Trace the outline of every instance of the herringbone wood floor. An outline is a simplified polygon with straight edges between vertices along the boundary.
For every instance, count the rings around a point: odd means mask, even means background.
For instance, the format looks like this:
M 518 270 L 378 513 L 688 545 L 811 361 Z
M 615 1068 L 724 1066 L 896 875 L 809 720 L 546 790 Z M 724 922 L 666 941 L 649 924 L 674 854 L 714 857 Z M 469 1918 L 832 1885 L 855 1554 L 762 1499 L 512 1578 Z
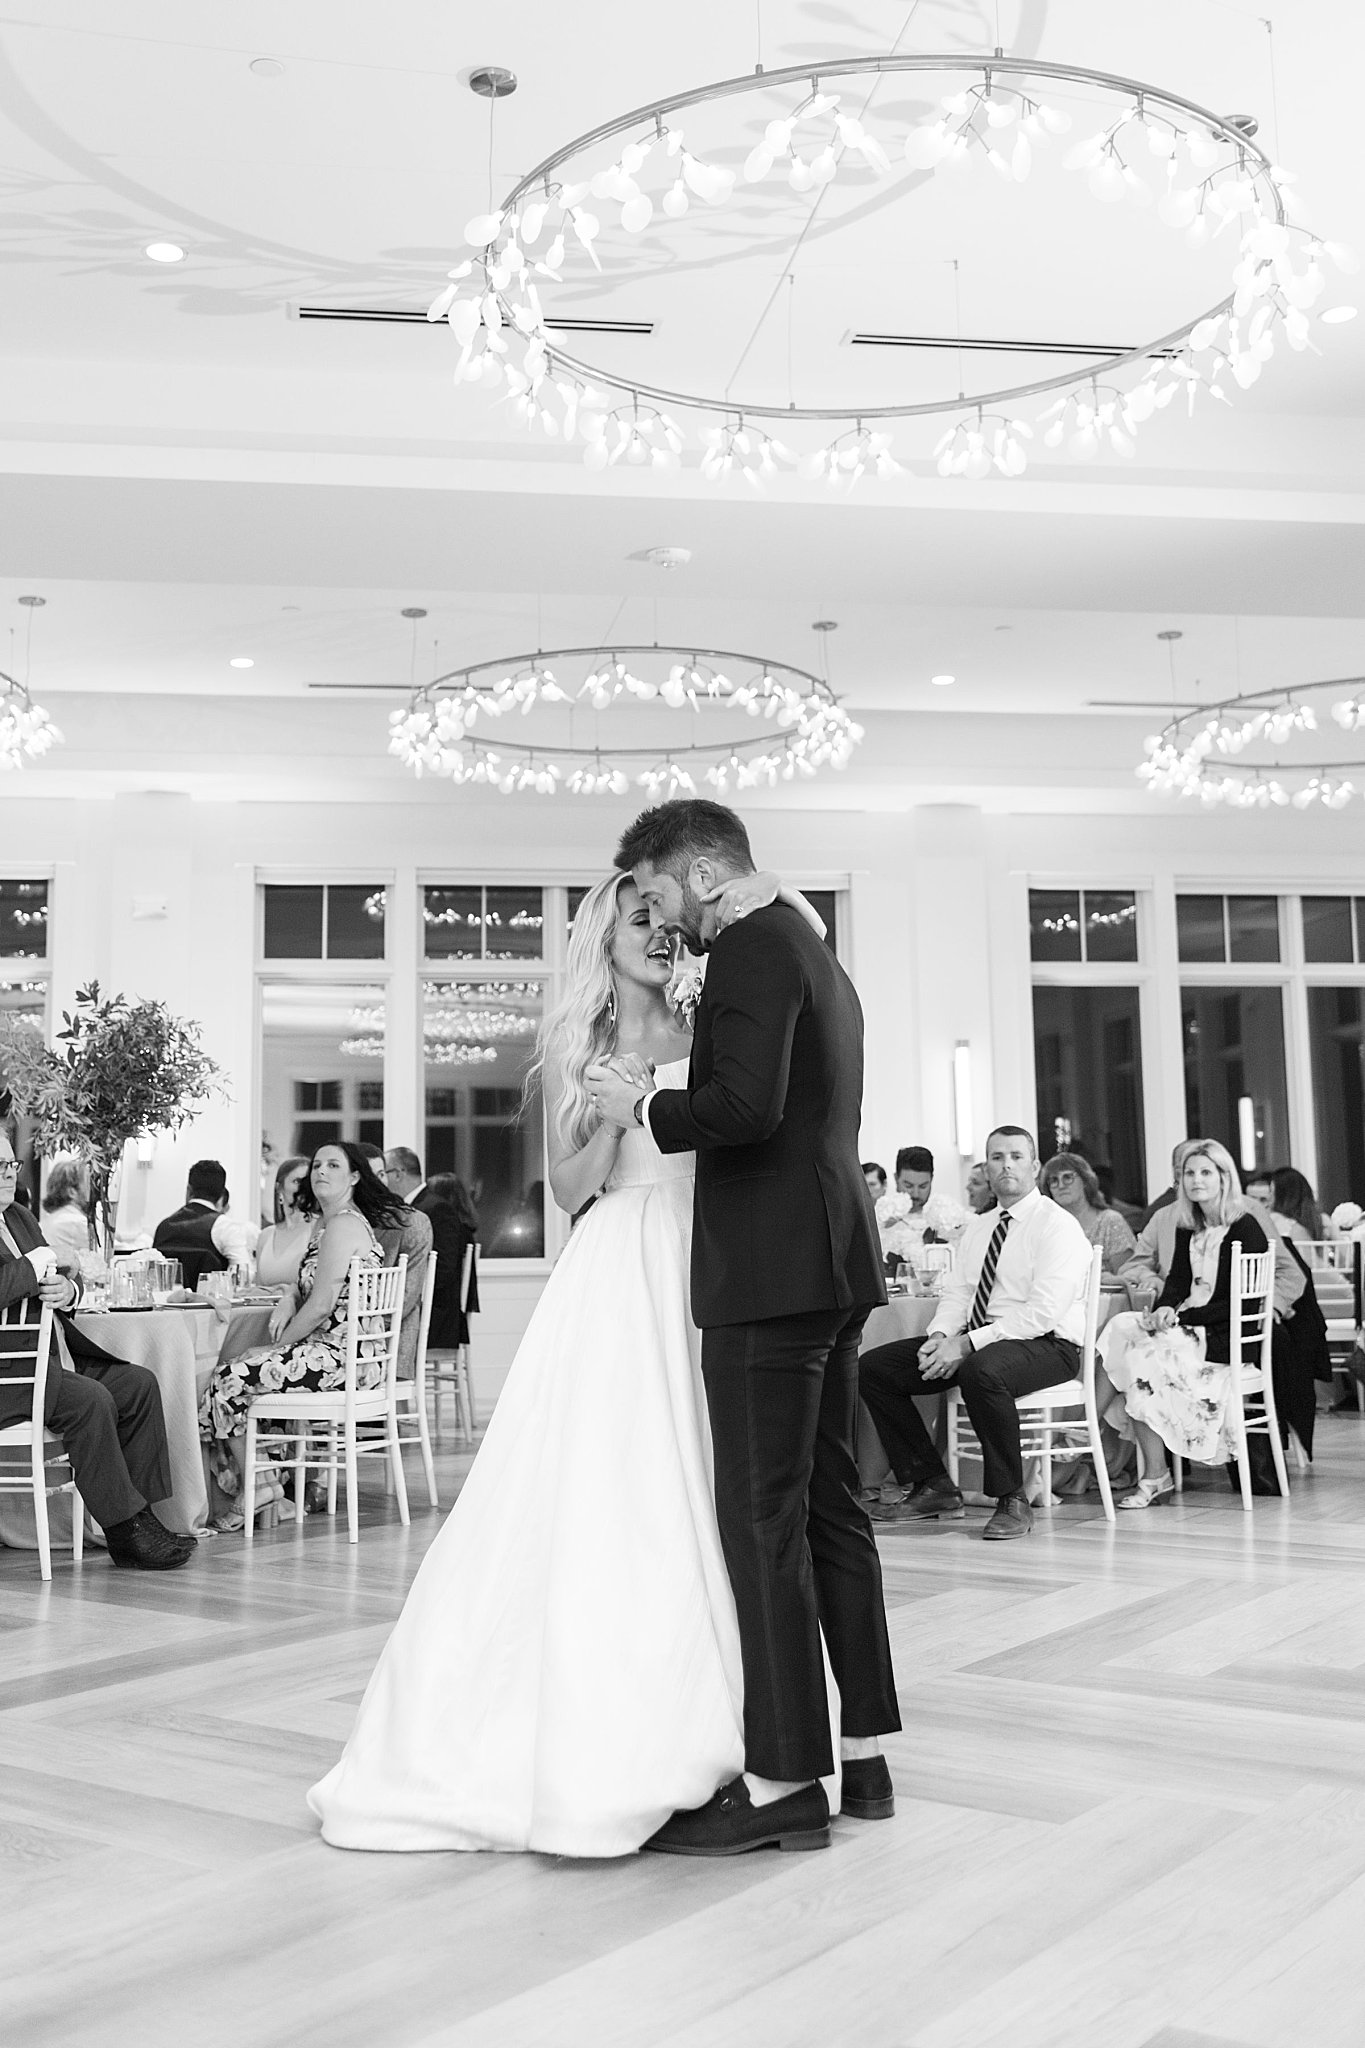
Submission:
M 1323 1423 L 1316 1470 L 1295 1482 L 1292 1507 L 1264 1500 L 1245 1518 L 1220 1484 L 1110 1530 L 1085 1504 L 1059 1510 L 1020 1545 L 983 1546 L 980 1522 L 884 1531 L 882 1545 L 906 1732 L 890 1745 L 900 1804 L 892 1824 L 838 1824 L 831 1852 L 707 1863 L 645 1858 L 598 1866 L 509 1857 L 363 1857 L 323 1848 L 301 1795 L 338 1751 L 373 1659 L 439 1518 L 421 1507 L 404 1533 L 381 1495 L 371 1496 L 358 1550 L 322 1519 L 257 1540 L 218 1539 L 180 1575 L 115 1574 L 100 1555 L 41 1588 L 33 1555 L 0 1551 L 0 2038 L 25 2048 L 349 2048 L 523 2048 L 592 2042 L 595 2048 L 798 2048 L 988 2048 L 1360 2048 L 1365 2039 L 1365 1972 L 1358 1960 L 1365 1863 L 1365 1424 L 1347 1415 Z M 441 1461 L 447 1497 L 468 1461 Z

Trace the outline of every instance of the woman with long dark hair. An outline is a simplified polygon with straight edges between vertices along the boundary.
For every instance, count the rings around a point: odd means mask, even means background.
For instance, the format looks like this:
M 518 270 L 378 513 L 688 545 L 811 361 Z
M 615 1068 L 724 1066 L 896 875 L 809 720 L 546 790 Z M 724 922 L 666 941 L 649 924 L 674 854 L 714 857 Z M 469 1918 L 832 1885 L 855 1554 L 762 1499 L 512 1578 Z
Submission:
M 219 1363 L 211 1376 L 199 1409 L 200 1434 L 210 1445 L 210 1467 L 221 1490 L 234 1498 L 240 1489 L 247 1406 L 255 1393 L 281 1391 L 287 1384 L 308 1391 L 331 1391 L 344 1385 L 349 1278 L 352 1259 L 377 1267 L 383 1260 L 377 1232 L 401 1223 L 403 1208 L 375 1174 L 362 1151 L 347 1141 L 331 1141 L 318 1147 L 296 1201 L 299 1213 L 313 1220 L 296 1279 L 271 1314 L 271 1344 Z M 383 1363 L 377 1360 L 358 1384 L 375 1385 Z
M 469 1287 L 461 1296 L 464 1257 L 467 1248 L 476 1243 L 479 1225 L 478 1214 L 464 1182 L 454 1172 L 430 1175 L 426 1185 L 427 1196 L 448 1210 L 453 1221 L 445 1235 L 447 1271 L 438 1266 L 429 1339 L 430 1346 L 439 1349 L 457 1348 L 470 1343 L 469 1315 L 479 1311 L 477 1262 L 471 1261 Z

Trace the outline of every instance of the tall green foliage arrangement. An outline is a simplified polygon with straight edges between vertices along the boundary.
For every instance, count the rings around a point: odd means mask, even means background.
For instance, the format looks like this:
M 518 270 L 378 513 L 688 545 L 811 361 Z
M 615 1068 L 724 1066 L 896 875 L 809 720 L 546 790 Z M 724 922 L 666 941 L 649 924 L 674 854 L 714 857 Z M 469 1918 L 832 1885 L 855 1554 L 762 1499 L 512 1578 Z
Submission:
M 163 1002 L 102 996 L 98 981 L 78 990 L 74 1012 L 65 1012 L 51 1048 L 34 1025 L 21 1017 L 0 1020 L 0 1066 L 17 1112 L 32 1120 L 36 1147 L 45 1157 L 67 1153 L 89 1163 L 93 1199 L 100 1217 L 106 1254 L 113 1249 L 109 1201 L 110 1180 L 128 1139 L 182 1128 L 210 1098 L 227 1096 L 222 1070 L 203 1050 L 198 1024 L 173 1017 Z

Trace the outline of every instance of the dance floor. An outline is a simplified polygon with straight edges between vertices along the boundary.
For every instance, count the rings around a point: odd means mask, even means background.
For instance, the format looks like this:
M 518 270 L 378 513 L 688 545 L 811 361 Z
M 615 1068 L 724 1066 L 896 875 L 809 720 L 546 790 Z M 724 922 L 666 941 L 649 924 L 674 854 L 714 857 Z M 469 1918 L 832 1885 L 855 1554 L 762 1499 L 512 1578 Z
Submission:
M 838 1823 L 830 1852 L 703 1862 L 647 1858 L 590 1866 L 535 1857 L 353 1856 L 320 1845 L 302 1791 L 334 1759 L 373 1660 L 439 1518 L 422 1507 L 405 1533 L 376 1493 L 355 1550 L 326 1522 L 211 1543 L 182 1575 L 116 1574 L 98 1554 L 77 1572 L 65 1558 L 44 1590 L 33 1554 L 0 1551 L 0 2034 L 19 2048 L 350 2048 L 563 2048 L 754 2048 L 989 2048 L 1358 2048 L 1365 2039 L 1365 1470 L 1365 1422 L 1347 1415 L 1323 1420 L 1316 1470 L 1246 1518 L 1221 1486 L 1109 1528 L 1086 1503 L 1058 1510 L 1019 1545 L 983 1546 L 978 1512 L 964 1524 L 884 1530 L 882 1544 L 905 1730 L 890 1746 L 900 1805 L 891 1824 Z M 441 1460 L 448 1495 L 468 1460 Z

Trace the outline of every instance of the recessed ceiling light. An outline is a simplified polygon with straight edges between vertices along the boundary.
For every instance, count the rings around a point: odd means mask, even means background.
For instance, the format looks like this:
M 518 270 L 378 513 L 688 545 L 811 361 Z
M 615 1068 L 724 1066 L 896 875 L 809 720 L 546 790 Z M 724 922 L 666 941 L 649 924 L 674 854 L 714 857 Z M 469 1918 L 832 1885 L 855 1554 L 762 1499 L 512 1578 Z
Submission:
M 145 247 L 145 255 L 152 261 L 165 264 L 177 263 L 185 259 L 186 252 L 183 247 L 169 242 L 154 242 Z
M 1357 315 L 1357 309 L 1353 306 L 1339 306 L 1327 310 L 1320 317 L 1323 324 L 1340 324 L 1354 319 Z
M 255 665 L 252 657 L 234 657 L 230 659 L 229 665 L 236 669 L 250 669 Z
M 283 75 L 285 67 L 279 60 L 267 57 L 259 57 L 250 61 L 248 69 L 258 78 L 273 79 Z
M 931 683 L 936 686 L 948 686 L 954 684 L 956 680 L 955 676 L 948 674 L 941 674 L 931 677 Z

